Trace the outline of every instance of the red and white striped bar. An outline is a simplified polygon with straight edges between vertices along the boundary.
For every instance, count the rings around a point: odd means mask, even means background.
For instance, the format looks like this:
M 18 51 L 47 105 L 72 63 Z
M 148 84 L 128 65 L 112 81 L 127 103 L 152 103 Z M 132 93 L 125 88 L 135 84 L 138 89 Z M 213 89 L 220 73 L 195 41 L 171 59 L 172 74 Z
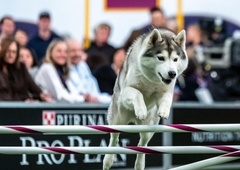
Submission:
M 22 125 L 18 126 L 19 125 L 7 126 L 0 126 L 0 134 L 95 134 L 118 133 L 128 133 L 151 132 L 171 132 L 176 133 L 199 132 L 224 132 L 229 131 L 233 132 L 240 131 L 240 124 L 170 124 L 166 125 L 93 125 L 83 126 L 79 125 L 63 126 L 26 126 Z
M 231 152 L 226 154 L 211 158 L 204 160 L 189 164 L 174 168 L 170 169 L 171 170 L 186 170 L 201 169 L 211 166 L 221 164 L 235 160 L 240 159 L 240 151 L 234 151 L 236 152 Z
M 0 147 L 0 154 L 7 154 L 11 155 L 12 154 L 16 155 L 21 154 L 143 154 L 141 153 L 148 154 L 166 154 L 164 153 L 171 154 L 221 154 L 234 152 L 240 150 L 240 145 L 218 145 L 214 146 L 158 146 L 140 147 L 136 146 L 116 147 L 16 147 L 4 146 Z

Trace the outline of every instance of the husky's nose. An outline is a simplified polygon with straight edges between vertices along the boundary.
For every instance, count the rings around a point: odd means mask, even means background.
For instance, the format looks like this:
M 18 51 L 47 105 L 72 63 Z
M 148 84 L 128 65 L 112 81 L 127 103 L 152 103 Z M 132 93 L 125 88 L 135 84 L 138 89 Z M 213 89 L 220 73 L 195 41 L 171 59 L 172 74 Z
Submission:
M 169 71 L 168 74 L 170 78 L 174 78 L 176 76 L 176 72 L 174 71 Z

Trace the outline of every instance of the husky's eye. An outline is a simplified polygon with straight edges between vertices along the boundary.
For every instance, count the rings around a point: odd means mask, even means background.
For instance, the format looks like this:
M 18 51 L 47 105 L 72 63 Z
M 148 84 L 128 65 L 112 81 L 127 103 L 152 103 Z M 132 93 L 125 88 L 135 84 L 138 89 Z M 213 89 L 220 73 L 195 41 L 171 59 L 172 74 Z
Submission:
M 160 56 L 159 55 L 158 60 L 163 61 L 165 60 L 164 57 Z
M 178 58 L 176 58 L 172 61 L 177 62 L 178 60 Z

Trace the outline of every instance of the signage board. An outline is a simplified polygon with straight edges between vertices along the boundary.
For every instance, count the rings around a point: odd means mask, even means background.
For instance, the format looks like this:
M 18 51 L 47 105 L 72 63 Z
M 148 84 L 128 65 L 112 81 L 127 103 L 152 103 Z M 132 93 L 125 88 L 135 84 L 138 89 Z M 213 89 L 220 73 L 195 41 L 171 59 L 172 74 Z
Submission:
M 48 126 L 55 125 L 68 127 L 68 125 L 107 125 L 106 119 L 107 107 L 90 107 L 81 107 L 83 106 L 75 107 L 29 107 L 1 107 L 0 118 L 0 125 L 39 125 Z M 76 155 L 72 154 L 68 155 L 41 154 L 35 155 L 29 155 L 23 154 L 21 155 L 0 155 L 0 159 L 1 169 L 8 170 L 16 169 L 21 170 L 51 170 L 56 169 L 81 170 L 102 169 L 102 164 L 104 155 L 100 154 L 80 154 Z M 69 146 L 84 147 L 96 146 L 103 147 L 108 146 L 110 134 L 93 134 L 89 135 L 85 134 L 83 135 L 79 134 L 59 135 L 22 134 L 21 135 L 5 134 L 1 135 L 0 146 L 26 146 L 43 147 L 47 146 L 55 147 L 60 146 L 65 147 Z M 119 154 L 115 157 L 113 168 L 118 169 L 133 168 L 136 155 Z M 135 146 L 138 144 L 139 134 L 124 133 L 120 135 L 119 146 Z M 146 167 L 162 167 L 162 155 L 146 155 Z M 155 146 L 162 146 L 162 133 L 154 134 L 153 138 L 148 145 Z
M 222 106 L 218 107 L 175 107 L 173 109 L 173 120 L 172 124 L 222 124 L 239 123 L 240 117 L 239 108 L 233 107 L 226 107 Z M 187 146 L 195 146 L 218 145 L 239 145 L 240 141 L 240 132 L 229 132 L 205 132 L 183 133 L 172 133 L 172 142 L 173 146 L 186 146 L 186 150 L 188 149 Z M 216 156 L 220 154 L 202 154 L 188 154 L 180 155 L 176 154 L 172 155 L 172 165 L 182 165 L 191 163 Z M 239 159 L 238 161 L 234 161 L 240 163 Z

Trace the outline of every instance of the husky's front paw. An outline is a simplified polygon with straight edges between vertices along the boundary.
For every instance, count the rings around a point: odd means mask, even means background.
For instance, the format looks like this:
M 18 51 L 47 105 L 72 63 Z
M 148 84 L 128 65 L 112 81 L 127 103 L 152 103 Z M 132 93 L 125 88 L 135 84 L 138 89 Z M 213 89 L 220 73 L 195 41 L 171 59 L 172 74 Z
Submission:
M 167 119 L 169 117 L 170 111 L 170 107 L 166 102 L 165 104 L 161 104 L 158 110 L 158 115 L 162 118 Z
M 135 114 L 137 118 L 141 120 L 145 120 L 147 117 L 147 108 L 144 106 L 140 106 L 136 108 L 135 109 Z
M 170 109 L 168 108 L 160 108 L 158 114 L 161 118 L 167 119 L 168 118 L 170 113 Z

